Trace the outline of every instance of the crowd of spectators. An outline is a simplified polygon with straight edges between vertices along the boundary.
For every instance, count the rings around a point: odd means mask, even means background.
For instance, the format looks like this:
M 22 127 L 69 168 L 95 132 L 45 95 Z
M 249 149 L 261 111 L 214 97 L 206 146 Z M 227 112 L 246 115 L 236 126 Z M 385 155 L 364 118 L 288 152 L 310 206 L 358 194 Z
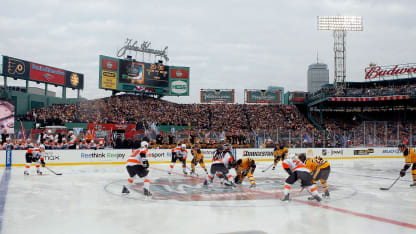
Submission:
M 372 125 L 367 123 L 367 130 L 363 119 L 356 119 L 354 115 L 347 112 L 340 113 L 336 116 L 326 115 L 321 123 L 318 115 L 311 113 L 312 118 L 324 128 L 318 130 L 298 109 L 295 105 L 259 105 L 237 104 L 180 104 L 146 96 L 126 95 L 113 96 L 101 99 L 84 101 L 76 104 L 61 104 L 30 110 L 21 120 L 33 121 L 44 126 L 55 125 L 63 125 L 67 123 L 93 123 L 136 124 L 136 130 L 145 129 L 151 129 L 152 125 L 161 126 L 179 126 L 186 127 L 176 131 L 176 136 L 172 136 L 172 132 L 145 135 L 151 144 L 159 147 L 176 144 L 178 140 L 191 144 L 198 142 L 205 144 L 207 148 L 212 147 L 221 140 L 225 140 L 237 146 L 257 146 L 272 142 L 280 142 L 292 147 L 340 147 L 374 145 L 395 145 L 406 138 L 413 142 L 411 134 L 412 130 L 405 124 L 398 122 Z M 372 96 L 405 94 L 414 93 L 416 89 L 415 84 L 399 87 L 384 87 L 364 89 L 354 88 L 341 89 L 327 88 L 319 91 L 314 94 L 323 93 L 338 96 Z M 119 144 L 120 148 L 127 148 L 133 145 L 137 139 L 131 139 Z M 115 147 L 115 139 L 110 139 L 105 141 L 107 145 Z M 369 130 L 371 125 L 374 130 Z
M 136 129 L 150 129 L 152 124 L 159 126 L 167 125 L 176 126 L 190 126 L 185 130 L 175 132 L 178 139 L 180 134 L 186 135 L 190 143 L 199 142 L 210 144 L 223 140 L 228 141 L 236 145 L 249 145 L 258 144 L 260 137 L 262 143 L 266 141 L 276 141 L 280 139 L 288 141 L 290 137 L 294 142 L 298 138 L 298 143 L 303 140 L 303 136 L 308 132 L 312 133 L 316 129 L 299 111 L 294 105 L 258 105 L 236 104 L 178 104 L 146 96 L 130 95 L 121 95 L 101 99 L 84 101 L 76 104 L 61 104 L 31 110 L 27 115 L 21 117 L 21 120 L 33 121 L 42 125 L 63 125 L 67 123 L 95 123 L 136 124 Z M 167 135 L 170 133 L 165 133 L 166 139 L 164 143 L 169 144 Z M 155 140 L 155 135 L 149 139 Z

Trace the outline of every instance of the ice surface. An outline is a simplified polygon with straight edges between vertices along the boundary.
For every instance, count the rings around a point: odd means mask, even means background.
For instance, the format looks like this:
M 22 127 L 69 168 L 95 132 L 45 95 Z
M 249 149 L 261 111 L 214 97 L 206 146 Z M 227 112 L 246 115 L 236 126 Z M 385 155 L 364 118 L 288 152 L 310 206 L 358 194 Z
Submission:
M 259 162 L 254 174 L 257 184 L 256 189 L 249 189 L 247 178 L 241 186 L 231 189 L 221 184 L 218 178 L 207 188 L 202 186 L 205 172 L 197 166 L 198 177 L 183 176 L 180 164 L 176 164 L 173 175 L 167 175 L 169 164 L 152 164 L 149 173 L 153 198 L 147 198 L 142 195 L 142 179 L 135 179 L 135 184 L 130 187 L 131 194 L 121 195 L 122 186 L 127 182 L 127 174 L 124 165 L 58 166 L 51 167 L 54 171 L 63 172 L 63 176 L 57 176 L 44 169 L 45 175 L 39 177 L 32 166 L 29 177 L 23 175 L 23 167 L 12 167 L 2 221 L 2 233 L 13 234 L 81 233 L 121 233 L 125 234 L 134 233 L 291 233 L 416 233 L 416 188 L 409 187 L 411 180 L 411 170 L 388 191 L 381 191 L 379 187 L 387 187 L 396 179 L 403 164 L 403 160 L 395 159 L 331 160 L 331 173 L 329 179 L 331 199 L 325 199 L 320 203 L 307 201 L 309 194 L 305 191 L 300 192 L 299 183 L 292 187 L 292 202 L 281 202 L 284 181 L 287 176 L 279 164 L 277 171 L 268 170 L 264 174 L 261 170 L 269 166 L 271 162 Z M 1 174 L 6 170 L 2 167 Z

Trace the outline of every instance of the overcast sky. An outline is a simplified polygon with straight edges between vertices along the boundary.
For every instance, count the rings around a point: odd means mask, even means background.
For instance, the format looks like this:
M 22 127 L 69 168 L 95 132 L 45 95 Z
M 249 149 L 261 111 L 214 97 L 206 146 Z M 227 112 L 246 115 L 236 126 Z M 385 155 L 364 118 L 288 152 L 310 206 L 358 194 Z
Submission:
M 320 61 L 329 65 L 331 84 L 333 79 L 333 37 L 331 31 L 317 31 L 317 15 L 357 15 L 363 17 L 364 32 L 349 32 L 347 36 L 347 81 L 363 81 L 365 67 L 371 62 L 383 65 L 389 65 L 407 63 L 416 63 L 415 51 L 416 33 L 415 0 L 292 0 L 288 1 L 266 0 L 243 0 L 177 1 L 173 0 L 141 1 L 36 0 L 2 0 L 0 19 L 0 54 L 23 59 L 85 74 L 85 84 L 80 96 L 92 99 L 110 96 L 111 92 L 98 89 L 98 71 L 99 55 L 115 56 L 118 49 L 122 47 L 126 38 L 130 38 L 140 41 L 152 41 L 152 48 L 159 49 L 169 45 L 169 65 L 186 66 L 191 67 L 190 78 L 190 97 L 172 97 L 167 100 L 185 103 L 199 103 L 199 89 L 236 89 L 237 102 L 242 103 L 244 89 L 264 89 L 271 85 L 284 87 L 285 91 L 306 90 L 306 76 L 308 65 L 316 62 L 318 52 Z M 10 84 L 22 84 L 17 81 L 9 80 Z M 75 92 L 70 91 L 69 96 L 75 96 Z

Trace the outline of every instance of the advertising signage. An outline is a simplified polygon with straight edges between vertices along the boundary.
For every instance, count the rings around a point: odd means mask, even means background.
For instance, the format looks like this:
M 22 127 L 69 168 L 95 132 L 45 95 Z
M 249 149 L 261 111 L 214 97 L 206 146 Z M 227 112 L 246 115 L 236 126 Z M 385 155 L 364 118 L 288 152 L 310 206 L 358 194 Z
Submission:
M 393 78 L 391 79 L 397 78 L 395 79 L 408 78 L 412 78 L 416 76 L 416 64 L 399 64 L 401 65 L 380 66 L 374 65 L 368 66 L 370 67 L 365 68 L 365 80 L 380 79 Z
M 171 83 L 169 84 L 170 90 L 170 95 L 179 96 L 189 96 L 189 67 L 177 67 L 171 66 L 169 71 L 170 77 L 169 82 Z
M 280 104 L 281 100 L 280 99 L 281 95 L 280 91 L 276 91 L 256 90 L 246 90 L 246 102 L 249 103 L 263 103 L 276 104 Z
M 40 64 L 19 59 L 6 56 L 3 56 L 3 75 L 9 77 L 20 79 L 31 80 L 29 81 L 39 82 L 62 86 L 65 86 L 76 89 L 83 89 L 83 74 L 73 72 L 53 67 Z
M 201 95 L 201 103 L 234 103 L 235 99 L 235 93 L 233 89 L 231 90 L 224 90 L 216 89 L 214 90 L 201 90 L 200 97 Z
M 130 92 L 137 92 L 154 93 L 163 95 L 182 96 L 189 96 L 189 67 L 182 67 L 168 66 L 161 63 L 151 63 L 141 62 L 133 60 L 121 59 L 100 55 L 99 82 L 99 88 L 103 89 Z

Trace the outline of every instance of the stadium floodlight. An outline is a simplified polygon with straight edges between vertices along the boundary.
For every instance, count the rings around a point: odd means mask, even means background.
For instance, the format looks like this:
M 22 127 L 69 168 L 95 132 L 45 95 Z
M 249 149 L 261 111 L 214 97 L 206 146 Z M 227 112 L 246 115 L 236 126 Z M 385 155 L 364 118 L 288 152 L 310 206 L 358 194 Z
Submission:
M 334 85 L 337 87 L 345 88 L 346 70 L 346 52 L 345 43 L 346 31 L 363 31 L 363 24 L 361 16 L 318 16 L 318 30 L 329 30 L 333 31 L 334 37 Z

